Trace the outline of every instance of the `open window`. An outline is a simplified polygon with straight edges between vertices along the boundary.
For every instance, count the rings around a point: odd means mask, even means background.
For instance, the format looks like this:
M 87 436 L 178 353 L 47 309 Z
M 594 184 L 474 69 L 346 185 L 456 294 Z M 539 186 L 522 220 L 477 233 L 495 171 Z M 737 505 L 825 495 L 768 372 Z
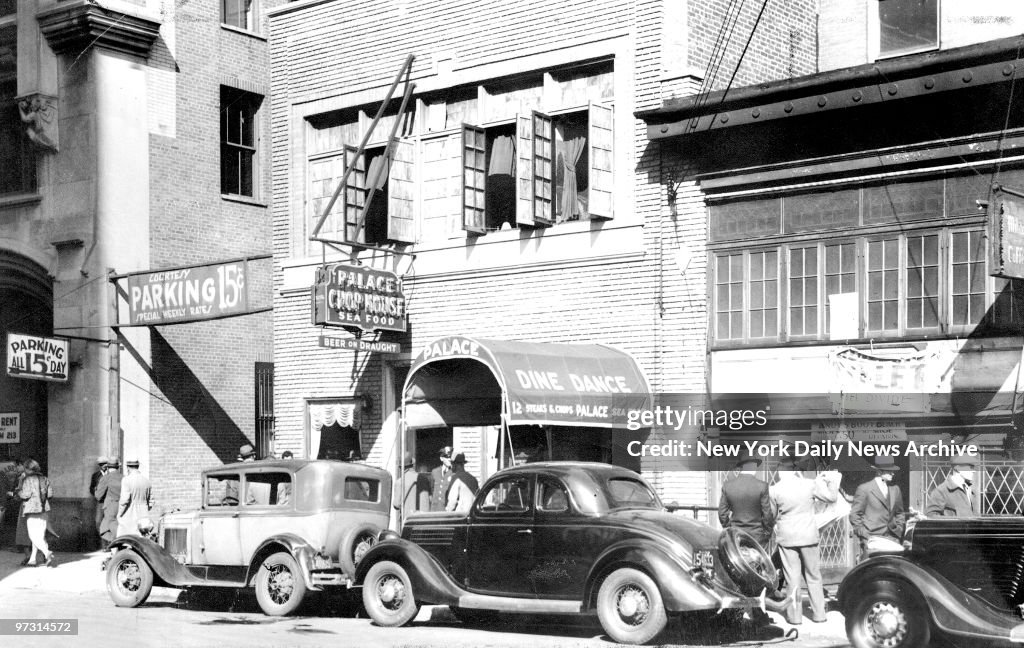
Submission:
M 610 219 L 612 215 L 612 109 L 592 102 L 587 110 L 551 115 L 537 111 L 516 116 L 515 123 L 486 128 L 465 124 L 462 130 L 462 181 L 463 229 L 474 234 L 517 227 L 544 227 L 564 222 L 594 219 Z

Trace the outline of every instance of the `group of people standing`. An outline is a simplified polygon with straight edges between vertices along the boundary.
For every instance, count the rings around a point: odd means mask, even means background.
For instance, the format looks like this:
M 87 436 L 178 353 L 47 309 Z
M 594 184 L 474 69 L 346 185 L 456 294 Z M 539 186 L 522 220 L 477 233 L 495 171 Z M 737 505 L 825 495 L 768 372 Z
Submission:
M 139 521 L 150 518 L 152 507 L 152 486 L 150 480 L 140 472 L 140 462 L 136 460 L 129 460 L 124 464 L 128 470 L 127 474 L 121 475 L 119 457 L 113 456 L 108 458 L 102 457 L 97 458 L 97 470 L 92 475 L 90 491 L 97 503 L 95 520 L 103 548 L 107 548 L 116 537 L 123 535 L 141 535 L 139 528 Z
M 466 471 L 466 456 L 462 453 L 454 454 L 451 446 L 443 446 L 439 453 L 440 465 L 428 474 L 417 471 L 411 454 L 406 452 L 403 463 L 403 477 L 394 487 L 393 505 L 396 510 L 400 509 L 405 516 L 417 511 L 443 511 L 468 512 L 479 487 L 477 479 Z
M 778 465 L 778 481 L 771 486 L 755 476 L 762 459 L 747 454 L 736 464 L 740 474 L 724 483 L 719 503 L 719 519 L 723 527 L 736 527 L 752 535 L 762 547 L 769 549 L 773 538 L 777 546 L 788 598 L 798 593 L 802 580 L 807 590 L 814 622 L 825 622 L 825 601 L 820 568 L 819 527 L 816 511 L 838 501 L 843 496 L 839 490 L 840 475 L 834 471 L 821 473 L 814 479 L 805 478 L 795 458 L 784 458 Z M 849 511 L 850 530 L 860 543 L 862 558 L 875 551 L 900 550 L 907 519 L 900 487 L 892 482 L 900 468 L 891 457 L 876 457 L 872 466 L 876 476 L 856 488 Z M 945 516 L 966 517 L 975 515 L 972 503 L 971 487 L 974 476 L 974 459 L 967 455 L 953 458 L 950 475 L 929 493 L 925 517 Z M 794 609 L 787 616 L 788 623 L 799 623 L 801 615 Z

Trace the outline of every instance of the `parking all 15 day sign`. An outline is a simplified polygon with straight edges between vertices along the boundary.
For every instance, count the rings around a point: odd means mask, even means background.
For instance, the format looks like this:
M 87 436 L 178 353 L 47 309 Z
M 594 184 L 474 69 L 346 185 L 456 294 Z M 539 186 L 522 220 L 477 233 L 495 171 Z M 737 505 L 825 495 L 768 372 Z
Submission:
M 12 333 L 8 333 L 6 354 L 8 375 L 20 378 L 64 382 L 68 380 L 68 342 L 64 339 L 41 337 Z

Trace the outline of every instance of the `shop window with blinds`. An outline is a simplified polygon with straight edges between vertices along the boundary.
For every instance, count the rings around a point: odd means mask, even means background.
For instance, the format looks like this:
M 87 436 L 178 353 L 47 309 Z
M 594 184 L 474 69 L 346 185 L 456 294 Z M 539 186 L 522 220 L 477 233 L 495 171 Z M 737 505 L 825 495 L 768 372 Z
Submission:
M 709 233 L 713 272 L 711 300 L 715 343 L 729 345 L 834 339 L 832 328 L 835 321 L 848 325 L 835 334 L 844 339 L 1014 333 L 1024 324 L 1024 282 L 990 278 L 983 216 L 976 203 L 988 196 L 988 178 L 976 173 L 809 194 L 710 204 Z M 1022 170 L 1004 172 L 1003 182 L 1024 182 Z

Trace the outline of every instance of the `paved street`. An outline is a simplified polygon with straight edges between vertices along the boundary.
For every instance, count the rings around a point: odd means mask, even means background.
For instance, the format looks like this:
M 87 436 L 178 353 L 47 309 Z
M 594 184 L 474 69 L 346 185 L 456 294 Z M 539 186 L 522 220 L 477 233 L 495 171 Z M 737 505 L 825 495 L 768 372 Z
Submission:
M 60 554 L 61 564 L 54 569 L 19 567 L 20 555 L 3 549 L 0 553 L 0 607 L 3 618 L 43 619 L 48 618 L 79 619 L 78 637 L 19 637 L 15 643 L 0 638 L 0 645 L 125 648 L 280 646 L 308 647 L 349 645 L 364 648 L 414 647 L 469 648 L 473 647 L 604 648 L 615 645 L 605 639 L 597 621 L 509 617 L 500 624 L 483 628 L 466 627 L 454 619 L 445 607 L 424 607 L 413 626 L 398 629 L 378 628 L 359 615 L 358 605 L 337 597 L 314 598 L 299 617 L 268 618 L 257 609 L 254 599 L 245 594 L 210 600 L 190 600 L 178 590 L 158 588 L 141 609 L 116 609 L 103 590 L 102 554 Z M 790 628 L 777 617 L 774 625 L 758 630 L 748 626 L 737 627 L 704 618 L 676 626 L 664 639 L 672 646 L 751 645 L 770 644 L 812 648 L 847 647 L 840 614 L 831 611 L 829 623 L 818 625 L 807 621 L 798 628 L 799 638 L 784 636 Z

